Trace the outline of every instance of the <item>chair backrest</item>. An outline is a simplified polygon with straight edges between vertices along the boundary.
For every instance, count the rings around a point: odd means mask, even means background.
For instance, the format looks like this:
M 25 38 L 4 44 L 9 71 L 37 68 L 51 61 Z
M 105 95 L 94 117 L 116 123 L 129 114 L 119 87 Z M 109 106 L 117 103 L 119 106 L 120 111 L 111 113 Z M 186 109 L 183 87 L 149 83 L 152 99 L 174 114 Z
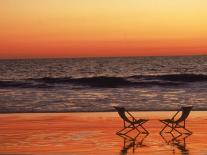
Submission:
M 126 109 L 123 107 L 115 107 L 114 105 L 114 107 L 117 111 L 120 117 L 125 121 L 129 123 L 132 123 L 132 121 L 127 118 L 126 113 L 125 115 Z
M 193 107 L 194 106 L 188 106 L 184 107 L 181 107 L 182 114 L 180 118 L 174 122 L 179 123 L 186 120 L 190 113 Z

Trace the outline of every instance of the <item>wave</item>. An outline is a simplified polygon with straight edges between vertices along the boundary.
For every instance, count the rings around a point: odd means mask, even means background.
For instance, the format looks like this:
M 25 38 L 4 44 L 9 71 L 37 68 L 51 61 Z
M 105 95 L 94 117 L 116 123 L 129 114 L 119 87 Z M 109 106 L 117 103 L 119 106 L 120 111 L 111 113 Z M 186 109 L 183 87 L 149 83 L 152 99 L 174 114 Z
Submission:
M 0 81 L 0 88 L 48 88 L 53 87 L 46 84 L 44 84 L 38 83 L 40 84 L 36 83 L 29 82 L 19 81 Z
M 93 77 L 75 78 L 51 78 L 47 77 L 35 80 L 38 81 L 40 81 L 45 83 L 54 84 L 60 83 L 63 84 L 72 84 L 85 86 L 98 87 L 105 87 L 109 88 L 118 87 L 131 87 L 142 86 L 161 85 L 175 85 L 179 84 L 179 83 L 168 81 L 146 80 L 148 81 L 140 80 L 136 81 L 131 78 L 133 77 L 114 77 L 100 76 L 98 77 Z M 134 75 L 133 78 L 135 78 Z
M 131 76 L 131 78 L 134 78 L 146 80 L 157 80 L 170 81 L 185 82 L 198 82 L 207 81 L 207 75 L 199 74 L 167 74 L 163 75 L 154 75 L 138 76 Z
M 104 88 L 125 87 L 134 87 L 165 86 L 175 86 L 193 82 L 202 82 L 207 81 L 207 75 L 199 74 L 168 74 L 166 75 L 137 75 L 126 77 L 114 77 L 102 76 L 92 77 L 74 78 L 70 77 L 56 78 L 50 77 L 36 78 L 32 78 L 24 80 L 18 81 L 0 81 L 0 88 L 8 87 L 27 88 L 45 88 L 54 87 L 58 85 L 58 84 L 69 85 L 89 86 L 90 87 Z

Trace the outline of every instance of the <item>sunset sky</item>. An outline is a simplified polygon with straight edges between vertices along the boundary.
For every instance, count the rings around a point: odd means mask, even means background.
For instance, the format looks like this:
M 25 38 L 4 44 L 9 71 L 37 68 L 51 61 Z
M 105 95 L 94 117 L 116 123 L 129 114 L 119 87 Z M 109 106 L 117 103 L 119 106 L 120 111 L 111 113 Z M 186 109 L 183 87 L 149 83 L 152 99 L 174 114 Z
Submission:
M 66 57 L 83 57 L 106 56 L 135 56 L 158 55 L 190 55 L 207 54 L 207 0 L 0 0 L 0 58 L 23 58 Z

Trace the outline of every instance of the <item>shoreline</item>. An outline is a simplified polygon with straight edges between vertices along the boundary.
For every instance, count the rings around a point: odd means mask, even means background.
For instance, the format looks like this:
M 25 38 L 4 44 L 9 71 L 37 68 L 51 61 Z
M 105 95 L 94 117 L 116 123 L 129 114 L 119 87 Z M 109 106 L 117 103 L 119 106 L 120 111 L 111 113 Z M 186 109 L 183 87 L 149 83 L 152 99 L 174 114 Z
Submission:
M 135 56 L 137 55 L 133 56 L 134 55 L 130 56 L 109 56 L 93 57 L 45 57 L 41 58 L 37 57 L 29 58 L 1 58 L 0 61 L 10 61 L 15 60 L 13 61 L 20 60 L 18 61 L 25 60 L 47 60 L 64 59 L 76 59 L 74 60 L 79 59 L 102 59 L 119 58 L 117 59 L 122 58 L 143 58 L 148 57 L 146 58 L 151 57 L 149 58 L 154 57 L 196 57 L 207 56 L 207 54 L 184 54 L 182 55 L 149 55 Z
M 41 112 L 0 112 L 0 115 L 13 114 L 67 114 L 68 112 L 68 114 L 72 113 L 70 114 L 77 113 L 112 113 L 117 112 L 113 110 L 109 111 L 111 110 L 107 111 L 66 111 L 54 112 L 56 111 L 52 112 L 54 111 L 48 112 L 43 112 L 45 111 Z M 134 112 L 147 112 L 145 113 L 150 112 L 175 112 L 179 110 L 179 109 L 175 110 L 138 110 L 140 111 L 134 110 L 129 110 L 127 111 Z M 192 110 L 192 112 L 207 112 L 207 109 L 203 110 Z
M 7 118 L 15 116 L 21 117 L 22 120 L 36 117 L 41 117 L 42 121 L 44 121 L 44 117 L 56 117 L 61 116 L 70 117 L 76 119 L 80 119 L 84 117 L 94 118 L 98 117 L 107 118 L 114 118 L 117 120 L 119 120 L 120 119 L 118 113 L 115 111 L 111 111 L 113 112 L 68 112 L 56 113 L 58 112 L 52 113 L 8 113 L 0 114 L 0 120 L 4 118 L 5 117 Z M 156 120 L 168 118 L 170 118 L 178 111 L 128 111 L 131 113 L 138 117 L 138 118 L 143 117 L 149 119 L 149 121 L 152 120 Z M 192 119 L 191 120 L 195 118 L 202 117 L 207 119 L 207 111 L 191 111 L 189 118 L 186 120 L 190 119 Z M 179 114 L 181 114 L 180 112 Z M 94 121 L 96 121 L 95 119 Z

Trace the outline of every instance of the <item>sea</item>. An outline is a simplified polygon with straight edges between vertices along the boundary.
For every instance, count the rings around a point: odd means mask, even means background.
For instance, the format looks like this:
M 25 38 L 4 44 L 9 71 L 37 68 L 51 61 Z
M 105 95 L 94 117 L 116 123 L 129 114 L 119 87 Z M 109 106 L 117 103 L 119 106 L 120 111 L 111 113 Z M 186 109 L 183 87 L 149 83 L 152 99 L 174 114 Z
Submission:
M 22 113 L 45 112 L 99 112 L 114 111 L 114 106 L 125 106 L 128 110 L 139 111 L 162 111 L 175 110 L 182 106 L 192 105 L 194 110 L 207 110 L 207 56 L 202 56 L 156 57 L 133 57 L 99 58 L 76 58 L 54 59 L 31 59 L 9 60 L 0 60 L 0 113 Z

